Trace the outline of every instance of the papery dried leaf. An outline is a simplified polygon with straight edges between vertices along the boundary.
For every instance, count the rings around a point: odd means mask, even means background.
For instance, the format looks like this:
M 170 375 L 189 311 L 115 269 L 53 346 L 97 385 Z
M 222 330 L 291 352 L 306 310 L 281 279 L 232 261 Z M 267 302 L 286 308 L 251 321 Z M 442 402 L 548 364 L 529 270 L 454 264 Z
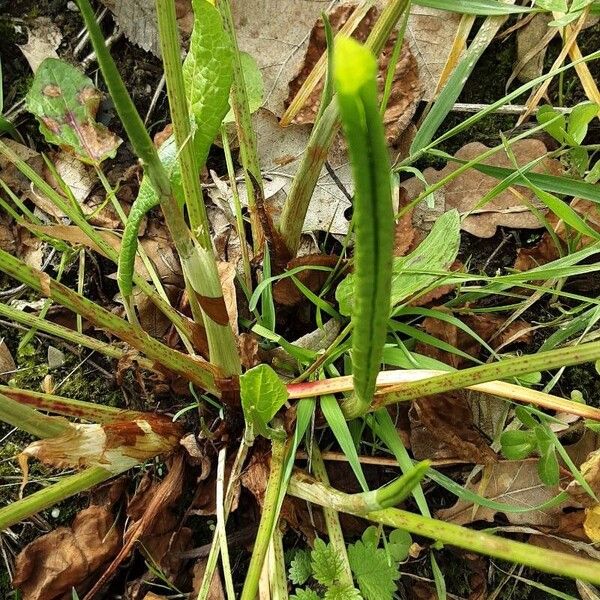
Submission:
M 215 569 L 209 588 L 209 591 L 206 600 L 225 600 L 225 596 L 219 570 Z M 193 593 L 194 597 L 198 595 L 200 590 L 206 569 L 207 558 L 202 558 L 196 562 L 193 568 Z
M 235 283 L 235 279 L 237 274 L 236 265 L 232 263 L 219 261 L 217 265 L 221 285 L 223 292 L 223 296 L 230 324 L 236 336 L 239 330 L 238 323 L 238 314 L 237 297 Z
M 49 143 L 55 144 L 72 153 L 81 160 L 90 164 L 97 165 L 107 158 L 114 157 L 121 140 L 103 125 L 96 122 L 95 118 L 101 101 L 101 95 L 90 79 L 75 67 L 61 60 L 47 58 L 38 68 L 32 85 L 26 97 L 27 109 L 37 117 L 40 124 L 40 130 Z
M 112 512 L 104 507 L 92 506 L 77 514 L 70 528 L 62 527 L 40 537 L 25 547 L 17 557 L 13 582 L 13 586 L 22 592 L 24 600 L 58 600 L 75 588 L 80 592 L 83 586 L 88 587 L 87 580 L 113 557 L 119 550 L 121 537 Z
M 484 466 L 481 478 L 468 484 L 468 489 L 491 500 L 525 508 L 529 508 L 543 503 L 555 497 L 559 492 L 559 486 L 548 486 L 541 482 L 538 474 L 537 459 L 527 459 L 520 461 L 501 461 Z M 469 501 L 459 500 L 454 506 L 438 511 L 437 517 L 448 522 L 465 525 L 478 521 L 494 522 L 497 510 L 473 504 Z M 556 527 L 559 523 L 559 517 L 564 507 L 564 506 L 541 510 L 532 510 L 522 513 L 504 513 L 507 520 L 512 524 L 538 526 Z
M 461 228 L 477 237 L 488 238 L 494 235 L 498 226 L 528 229 L 534 229 L 542 226 L 539 220 L 529 209 L 527 203 L 536 206 L 545 214 L 546 208 L 535 197 L 534 193 L 526 188 L 516 185 L 502 192 L 481 208 L 477 208 L 479 201 L 498 184 L 498 180 L 471 168 L 457 177 L 433 194 L 436 201 L 441 207 L 442 213 L 456 207 L 462 215 L 469 215 L 461 221 Z M 517 163 L 520 167 L 547 154 L 547 149 L 543 142 L 533 139 L 526 139 L 515 142 L 511 148 Z M 438 216 L 432 213 L 425 200 L 415 208 L 414 217 L 415 225 L 424 229 L 429 229 Z M 423 175 L 430 186 L 460 168 L 460 163 L 450 162 L 440 171 L 430 168 L 425 169 Z M 477 157 L 489 149 L 478 141 L 463 146 L 455 155 L 459 159 L 468 161 Z M 562 171 L 561 165 L 557 160 L 546 158 L 532 168 L 531 172 L 560 175 Z M 506 152 L 500 151 L 482 163 L 490 165 L 513 168 L 513 162 Z M 414 177 L 402 183 L 407 191 L 409 198 L 413 199 L 424 190 L 424 184 L 418 179 Z
M 22 462 L 33 457 L 49 465 L 61 468 L 91 466 L 100 466 L 116 474 L 124 471 L 152 457 L 172 451 L 177 445 L 181 436 L 181 425 L 173 423 L 170 419 L 149 414 L 145 418 L 104 424 L 70 424 L 65 434 L 58 437 L 37 440 L 24 449 L 21 456 Z
M 49 17 L 42 16 L 34 19 L 29 23 L 28 30 L 28 38 L 27 43 L 18 46 L 27 60 L 32 71 L 35 73 L 43 61 L 47 58 L 59 58 L 56 51 L 61 43 L 63 36 L 60 30 Z

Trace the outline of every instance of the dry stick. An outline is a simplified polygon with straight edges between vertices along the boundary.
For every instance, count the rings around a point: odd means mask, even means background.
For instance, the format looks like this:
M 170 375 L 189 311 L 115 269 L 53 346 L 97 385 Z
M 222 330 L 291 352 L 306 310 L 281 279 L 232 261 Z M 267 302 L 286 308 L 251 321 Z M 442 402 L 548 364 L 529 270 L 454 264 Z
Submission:
M 564 40 L 564 46 L 550 69 L 552 71 L 558 68 L 562 65 L 584 24 L 587 17 L 588 10 L 586 9 L 579 18 L 574 29 L 569 28 L 569 37 Z M 517 126 L 521 125 L 531 114 L 535 109 L 546 92 L 552 80 L 551 78 L 547 78 L 535 92 L 531 94 L 526 104 L 528 109 L 517 121 Z M 585 63 L 577 63 L 575 69 L 580 65 Z

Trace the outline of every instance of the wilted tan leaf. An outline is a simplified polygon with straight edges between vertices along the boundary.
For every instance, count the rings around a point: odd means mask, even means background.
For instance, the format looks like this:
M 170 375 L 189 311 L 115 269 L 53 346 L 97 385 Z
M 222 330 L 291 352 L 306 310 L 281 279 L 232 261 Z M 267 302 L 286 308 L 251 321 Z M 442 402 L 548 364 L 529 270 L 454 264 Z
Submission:
M 64 184 L 66 184 L 79 204 L 83 205 L 88 196 L 92 190 L 97 179 L 94 169 L 88 165 L 79 160 L 73 155 L 63 151 L 59 151 L 51 154 L 51 158 L 57 173 Z M 60 193 L 64 195 L 63 190 L 59 182 L 55 181 L 52 173 L 47 168 L 44 172 L 46 180 Z
M 600 493 L 600 450 L 595 450 L 589 454 L 586 460 L 580 467 L 581 474 L 592 490 L 598 496 Z M 593 507 L 596 503 L 575 479 L 569 483 L 566 489 L 573 499 L 584 506 L 589 507 Z M 599 539 L 593 541 L 600 541 L 600 529 L 599 530 Z M 598 523 L 600 526 L 600 515 Z
M 292 125 L 284 129 L 279 126 L 275 115 L 261 108 L 253 116 L 254 124 L 258 140 L 258 152 L 261 166 L 266 174 L 265 191 L 267 206 L 276 222 L 290 188 L 292 177 L 296 172 L 310 136 L 310 125 Z M 348 221 L 344 213 L 352 204 L 336 182 L 324 168 L 318 180 L 303 227 L 303 232 L 326 231 L 332 234 L 344 235 L 348 230 Z M 329 162 L 341 184 L 350 195 L 353 191 L 351 170 L 341 139 L 335 139 L 329 157 Z M 241 199 L 245 201 L 245 196 L 240 188 Z
M 547 26 L 552 20 L 552 15 L 545 13 L 540 13 L 534 15 L 525 26 L 519 29 L 516 34 L 517 54 L 517 64 L 511 78 L 516 77 L 522 82 L 527 82 L 534 79 L 542 74 L 546 52 L 549 44 L 552 39 L 558 32 L 558 28 Z
M 106 507 L 92 506 L 77 514 L 70 528 L 62 527 L 42 536 L 26 546 L 17 557 L 13 582 L 14 587 L 20 590 L 25 600 L 58 600 L 75 588 L 81 592 L 82 587 L 89 588 L 89 578 L 111 559 L 118 551 L 121 541 L 121 537 L 113 515 Z
M 225 303 L 230 324 L 236 336 L 238 332 L 238 311 L 236 289 L 235 284 L 236 272 L 236 265 L 228 262 L 219 261 L 217 265 Z
M 521 461 L 502 461 L 485 465 L 480 479 L 469 483 L 468 489 L 491 500 L 508 504 L 518 507 L 527 508 L 541 504 L 555 497 L 559 492 L 559 486 L 547 486 L 540 481 L 537 469 L 537 459 L 529 459 Z M 460 499 L 454 506 L 438 511 L 437 516 L 443 520 L 463 525 L 479 521 L 493 522 L 498 511 L 478 505 Z M 559 516 L 564 506 L 541 510 L 532 510 L 522 513 L 505 512 L 506 518 L 511 524 L 556 527 L 559 522 Z
M 462 229 L 479 237 L 489 238 L 495 234 L 497 226 L 530 229 L 539 228 L 541 223 L 526 205 L 530 203 L 539 208 L 542 212 L 546 212 L 545 207 L 536 200 L 532 192 L 521 186 L 514 186 L 499 194 L 484 206 L 478 208 L 479 201 L 498 184 L 498 180 L 472 168 L 432 194 L 439 211 L 444 212 L 456 207 L 461 214 L 466 216 L 461 223 Z M 517 164 L 521 166 L 545 155 L 547 151 L 546 146 L 539 140 L 528 139 L 519 141 L 511 146 Z M 414 224 L 428 230 L 439 215 L 432 213 L 425 201 L 415 208 L 414 217 Z M 423 175 L 430 186 L 458 169 L 460 165 L 454 162 L 449 162 L 440 172 L 432 168 L 425 169 Z M 478 142 L 472 142 L 460 149 L 455 155 L 459 159 L 468 161 L 477 157 L 489 148 Z M 544 159 L 532 169 L 532 172 L 558 175 L 562 170 L 559 162 L 553 159 Z M 500 151 L 483 163 L 491 165 L 512 168 L 513 164 L 506 152 Z M 413 199 L 424 190 L 424 184 L 415 177 L 403 183 L 407 191 L 409 198 Z
M 59 58 L 56 52 L 63 38 L 61 31 L 50 18 L 44 16 L 38 17 L 31 21 L 28 27 L 28 40 L 26 44 L 18 46 L 22 52 L 34 73 L 46 57 Z
M 586 534 L 593 543 L 596 543 L 600 542 L 600 505 L 595 505 L 589 508 L 586 508 L 585 513 L 585 519 L 583 524 Z

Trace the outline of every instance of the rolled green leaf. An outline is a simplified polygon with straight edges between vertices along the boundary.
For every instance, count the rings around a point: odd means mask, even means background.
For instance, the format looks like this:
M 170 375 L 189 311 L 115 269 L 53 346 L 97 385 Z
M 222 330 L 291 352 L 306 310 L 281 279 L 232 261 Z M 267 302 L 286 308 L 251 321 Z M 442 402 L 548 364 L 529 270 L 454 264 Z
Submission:
M 336 42 L 334 53 L 334 81 L 342 124 L 348 144 L 355 186 L 354 209 L 355 237 L 355 295 L 352 315 L 353 331 L 352 360 L 356 407 L 354 414 L 366 413 L 372 398 L 385 340 L 391 287 L 394 217 L 391 194 L 390 165 L 378 103 L 376 82 L 377 62 L 371 51 L 351 38 L 343 38 Z

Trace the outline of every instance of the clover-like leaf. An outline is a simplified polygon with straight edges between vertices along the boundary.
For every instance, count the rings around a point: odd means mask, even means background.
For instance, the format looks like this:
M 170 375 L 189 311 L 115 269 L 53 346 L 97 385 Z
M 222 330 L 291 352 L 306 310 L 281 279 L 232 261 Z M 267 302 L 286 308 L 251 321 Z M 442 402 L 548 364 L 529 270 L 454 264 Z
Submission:
M 279 430 L 274 429 L 268 425 L 271 420 L 287 400 L 288 394 L 285 386 L 273 369 L 264 363 L 249 370 L 240 377 L 240 387 L 241 401 L 244 414 L 247 423 L 252 426 L 255 432 L 268 438 L 280 437 L 285 434 Z
M 75 67 L 64 61 L 52 58 L 46 58 L 37 70 L 31 87 L 26 97 L 26 107 L 39 120 L 41 132 L 49 143 L 54 144 L 73 154 L 83 162 L 97 166 L 105 159 L 114 157 L 121 140 L 104 126 L 95 120 L 102 96 L 100 92 L 94 85 L 92 80 Z

